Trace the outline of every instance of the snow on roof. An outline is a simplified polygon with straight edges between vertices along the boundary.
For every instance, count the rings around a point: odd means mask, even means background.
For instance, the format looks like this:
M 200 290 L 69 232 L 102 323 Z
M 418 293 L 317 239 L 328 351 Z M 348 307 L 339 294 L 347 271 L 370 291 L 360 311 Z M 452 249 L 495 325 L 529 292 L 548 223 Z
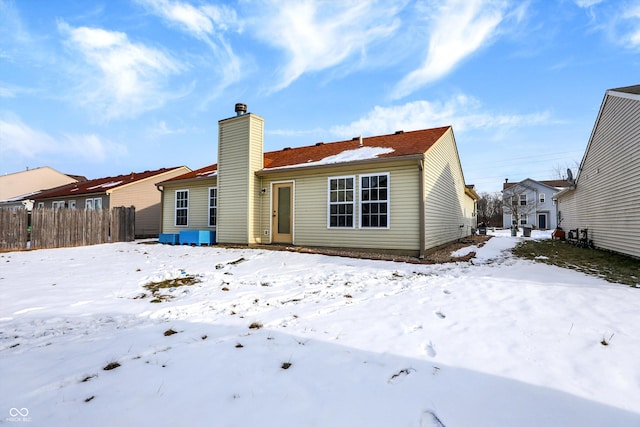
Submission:
M 217 176 L 217 170 L 213 169 L 207 169 L 207 170 L 197 173 L 196 174 L 197 177 L 213 177 Z
M 91 190 L 101 188 L 108 188 L 120 185 L 123 181 L 121 180 L 119 181 L 113 181 L 105 183 L 90 187 L 87 188 L 87 190 Z
M 305 163 L 295 164 L 273 168 L 270 169 L 280 169 L 313 166 L 350 162 L 373 159 L 381 155 L 391 153 L 395 151 L 393 148 L 381 147 L 361 147 L 356 149 L 344 151 L 334 155 L 329 156 L 317 161 L 308 161 Z

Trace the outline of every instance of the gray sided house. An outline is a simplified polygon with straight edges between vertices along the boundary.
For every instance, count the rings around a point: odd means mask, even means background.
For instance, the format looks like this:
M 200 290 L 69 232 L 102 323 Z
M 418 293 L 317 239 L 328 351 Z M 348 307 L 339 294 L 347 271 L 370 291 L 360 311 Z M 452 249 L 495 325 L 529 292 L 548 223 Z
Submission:
M 565 231 L 579 228 L 588 230 L 588 237 L 596 247 L 640 258 L 640 85 L 607 90 L 605 94 L 573 186 L 560 192 L 555 196 L 562 221 L 561 226 Z
M 538 181 L 528 178 L 519 182 L 504 182 L 503 187 L 503 228 L 509 228 L 514 225 L 518 227 L 524 226 L 544 230 L 557 228 L 558 223 L 558 215 L 555 201 L 552 196 L 559 191 L 570 186 L 571 182 L 564 180 L 550 180 Z
M 239 110 L 237 116 L 219 121 L 218 150 L 218 163 L 158 184 L 163 194 L 162 232 L 177 234 L 185 230 L 214 231 L 218 243 L 247 245 L 274 244 L 394 251 L 424 256 L 425 251 L 471 234 L 476 227 L 475 204 L 478 197 L 472 187 L 465 184 L 452 127 L 446 127 L 368 137 L 356 137 L 350 140 L 263 152 L 264 118 Z
M 135 233 L 136 237 L 157 236 L 160 230 L 161 210 L 161 195 L 156 188 L 155 184 L 175 176 L 183 174 L 191 170 L 183 165 L 179 167 L 165 168 L 151 171 L 137 172 L 123 175 L 95 179 L 69 184 L 38 193 L 32 197 L 34 201 L 34 209 L 43 208 L 94 209 L 109 209 L 113 207 L 123 206 L 127 207 L 134 206 L 136 210 L 135 215 Z

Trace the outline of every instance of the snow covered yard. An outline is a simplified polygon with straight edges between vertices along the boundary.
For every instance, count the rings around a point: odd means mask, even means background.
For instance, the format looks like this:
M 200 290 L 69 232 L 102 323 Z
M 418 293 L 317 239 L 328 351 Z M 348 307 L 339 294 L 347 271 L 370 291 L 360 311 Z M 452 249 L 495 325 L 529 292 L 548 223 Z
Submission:
M 44 426 L 448 426 L 640 426 L 640 289 L 614 284 L 576 272 L 514 258 L 507 251 L 520 240 L 498 231 L 470 263 L 419 265 L 284 252 L 123 243 L 85 247 L 0 254 L 0 424 Z M 154 294 L 144 286 L 168 280 L 191 278 L 198 283 L 159 290 Z

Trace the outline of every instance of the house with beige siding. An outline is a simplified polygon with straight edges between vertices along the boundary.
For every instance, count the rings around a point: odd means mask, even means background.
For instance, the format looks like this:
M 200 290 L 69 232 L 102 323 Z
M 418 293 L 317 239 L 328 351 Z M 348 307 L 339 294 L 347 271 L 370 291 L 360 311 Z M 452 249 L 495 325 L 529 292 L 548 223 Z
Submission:
M 40 167 L 0 176 L 0 208 L 6 207 L 17 208 L 25 208 L 31 211 L 32 205 L 32 196 L 42 191 L 63 185 L 83 181 L 87 179 L 81 176 L 64 174 L 50 167 Z
M 473 234 L 476 225 L 476 201 L 478 197 L 472 187 L 465 184 L 452 127 L 445 127 L 367 137 L 356 137 L 349 140 L 264 152 L 264 118 L 246 112 L 244 104 L 238 104 L 236 116 L 218 121 L 218 163 L 157 184 L 162 193 L 162 233 L 177 234 L 186 230 L 202 230 L 214 232 L 217 243 L 246 245 L 273 244 L 393 251 L 423 256 L 425 251 Z
M 607 90 L 605 94 L 573 186 L 560 192 L 555 196 L 561 221 L 561 225 L 564 230 L 587 229 L 588 238 L 596 247 L 640 258 L 640 209 L 638 209 L 640 197 L 640 85 L 636 85 Z
M 94 179 L 65 185 L 39 193 L 33 196 L 35 209 L 40 208 L 99 209 L 108 209 L 121 206 L 129 207 L 135 206 L 135 236 L 140 237 L 157 236 L 160 230 L 161 216 L 161 194 L 154 184 L 191 171 L 185 165 L 180 167 L 164 168 L 152 171 L 136 172 L 117 176 Z

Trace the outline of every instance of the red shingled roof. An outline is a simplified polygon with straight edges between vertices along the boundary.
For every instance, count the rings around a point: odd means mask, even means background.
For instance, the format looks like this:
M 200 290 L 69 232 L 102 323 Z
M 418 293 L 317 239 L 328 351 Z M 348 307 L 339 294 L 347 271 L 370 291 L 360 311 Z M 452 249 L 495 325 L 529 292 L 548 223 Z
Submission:
M 400 131 L 393 134 L 362 138 L 362 147 L 387 148 L 389 152 L 378 154 L 375 158 L 386 158 L 420 154 L 425 152 L 449 130 L 450 126 L 406 132 Z M 310 146 L 290 148 L 264 153 L 264 170 L 268 170 L 283 167 L 303 166 L 312 162 L 318 162 L 329 157 L 360 148 L 360 137 L 349 140 L 327 143 L 320 142 Z M 210 176 L 205 172 L 217 170 L 217 164 L 213 164 L 166 181 L 179 181 Z
M 177 168 L 164 168 L 152 171 L 134 172 L 128 174 L 111 177 L 100 178 L 81 182 L 72 183 L 42 192 L 35 197 L 37 199 L 43 199 L 57 197 L 62 197 L 74 195 L 89 194 L 104 193 L 108 190 L 158 175 L 172 170 Z
M 362 138 L 363 146 L 368 147 L 391 148 L 392 152 L 378 155 L 379 158 L 394 157 L 424 153 L 450 128 L 450 126 L 437 128 L 406 132 L 400 131 L 393 134 Z M 264 168 L 268 169 L 314 162 L 351 150 L 359 149 L 361 140 L 357 137 L 350 140 L 324 144 L 320 143 L 310 146 L 288 149 L 265 153 Z

